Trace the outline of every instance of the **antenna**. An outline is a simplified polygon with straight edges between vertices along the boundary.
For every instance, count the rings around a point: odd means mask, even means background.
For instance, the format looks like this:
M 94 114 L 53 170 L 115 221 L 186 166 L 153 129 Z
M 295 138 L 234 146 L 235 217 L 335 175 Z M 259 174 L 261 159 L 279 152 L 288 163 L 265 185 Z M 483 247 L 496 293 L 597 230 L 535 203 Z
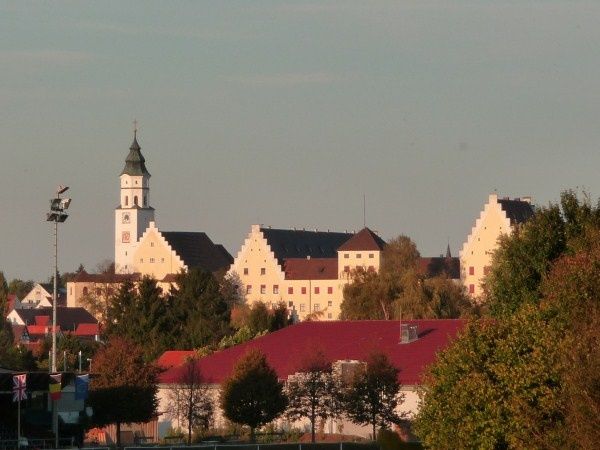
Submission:
M 363 192 L 363 228 L 366 228 L 366 196 Z

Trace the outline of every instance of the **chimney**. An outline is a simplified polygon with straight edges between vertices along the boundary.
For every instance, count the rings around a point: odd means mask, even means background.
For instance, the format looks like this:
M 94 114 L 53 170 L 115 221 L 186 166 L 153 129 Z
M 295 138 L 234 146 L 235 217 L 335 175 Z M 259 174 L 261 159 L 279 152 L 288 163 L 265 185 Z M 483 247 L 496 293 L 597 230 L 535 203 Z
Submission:
M 418 326 L 415 324 L 401 323 L 401 337 L 400 344 L 407 344 L 412 342 L 418 339 Z

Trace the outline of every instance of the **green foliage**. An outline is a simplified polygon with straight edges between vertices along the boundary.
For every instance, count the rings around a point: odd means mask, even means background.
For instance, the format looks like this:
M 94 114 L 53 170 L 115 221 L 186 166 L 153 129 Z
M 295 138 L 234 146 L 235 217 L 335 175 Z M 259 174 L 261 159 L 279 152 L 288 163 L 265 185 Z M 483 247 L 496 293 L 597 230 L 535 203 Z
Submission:
M 257 334 L 253 334 L 249 327 L 245 326 L 241 326 L 233 335 L 226 336 L 222 338 L 218 345 L 218 349 L 223 349 L 231 347 L 261 336 L 268 332 L 265 330 Z
M 439 355 L 437 360 L 429 370 L 422 396 L 422 402 L 415 426 L 416 433 L 428 447 L 439 449 L 470 448 L 494 449 L 499 448 L 539 448 L 540 436 L 556 436 L 556 426 L 562 419 L 560 396 L 561 392 L 560 358 L 556 349 L 556 343 L 561 333 L 542 312 L 532 306 L 526 306 L 518 313 L 504 321 L 491 321 L 487 319 L 472 321 L 453 344 Z
M 401 440 L 400 436 L 395 432 L 388 429 L 381 429 L 377 437 L 377 442 L 379 445 L 381 450 L 401 450 L 407 448 L 413 448 L 420 449 L 422 448 L 419 444 L 415 445 L 407 444 Z
M 20 279 L 12 279 L 8 286 L 9 293 L 15 294 L 19 299 L 23 299 L 33 288 L 34 282 L 31 280 L 24 281 Z
M 117 425 L 117 446 L 119 446 L 120 428 L 121 423 L 144 422 L 150 420 L 156 413 L 158 404 L 157 397 L 157 371 L 155 367 L 144 362 L 142 349 L 131 341 L 118 337 L 112 337 L 107 344 L 98 351 L 94 358 L 94 370 L 90 385 L 89 404 L 93 409 L 92 425 L 102 426 L 114 423 Z
M 238 360 L 230 377 L 223 382 L 221 389 L 220 402 L 224 415 L 231 421 L 249 426 L 251 431 L 251 439 L 254 440 L 255 429 L 270 422 L 279 416 L 285 409 L 287 402 L 283 392 L 283 386 L 278 380 L 276 372 L 268 365 L 265 355 L 256 349 L 246 354 Z
M 385 428 L 390 424 L 398 424 L 403 416 L 396 412 L 396 407 L 404 401 L 404 396 L 400 391 L 400 386 L 398 380 L 398 369 L 389 362 L 386 354 L 375 352 L 369 355 L 366 362 L 366 369 L 358 372 L 344 395 L 345 413 L 352 422 L 362 425 L 371 425 L 374 439 L 376 435 L 376 427 Z
M 271 321 L 270 314 L 268 309 L 264 303 L 259 301 L 260 302 L 256 302 L 252 305 L 248 319 L 248 325 L 251 331 L 255 334 L 270 329 Z
M 600 226 L 600 206 L 592 206 L 589 196 L 585 194 L 581 200 L 574 191 L 566 191 L 561 194 L 560 205 L 551 205 L 537 210 L 532 218 L 522 225 L 516 228 L 512 234 L 501 238 L 499 247 L 494 254 L 491 270 L 484 283 L 486 302 L 492 315 L 496 317 L 504 317 L 516 312 L 522 304 L 537 304 L 541 297 L 540 286 L 555 261 L 564 254 L 572 254 L 585 249 L 594 241 L 590 239 L 590 234 Z

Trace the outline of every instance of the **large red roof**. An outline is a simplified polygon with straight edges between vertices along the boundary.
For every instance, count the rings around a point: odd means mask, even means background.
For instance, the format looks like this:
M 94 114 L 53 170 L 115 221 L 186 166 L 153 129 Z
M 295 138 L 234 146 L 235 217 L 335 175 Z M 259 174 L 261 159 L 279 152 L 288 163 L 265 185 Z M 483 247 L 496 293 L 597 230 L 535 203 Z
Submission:
M 264 352 L 270 365 L 275 369 L 280 379 L 284 379 L 297 371 L 299 362 L 308 353 L 320 350 L 329 361 L 348 360 L 365 360 L 369 353 L 375 350 L 385 352 L 393 364 L 400 370 L 399 379 L 400 383 L 410 385 L 419 384 L 425 367 L 434 361 L 437 352 L 448 345 L 450 341 L 465 324 L 465 320 L 419 320 L 402 322 L 417 325 L 419 338 L 411 343 L 400 344 L 400 321 L 353 321 L 305 322 L 282 329 L 245 343 L 223 350 L 202 358 L 198 362 L 203 377 L 209 383 L 220 383 L 230 375 L 237 360 L 249 350 L 257 348 Z M 182 376 L 183 366 L 174 366 L 160 375 L 160 383 L 175 383 Z M 159 361 L 166 359 L 164 354 Z
M 290 280 L 325 280 L 327 279 L 338 280 L 338 262 L 337 258 L 313 258 L 309 259 L 303 258 L 290 258 L 285 260 L 284 266 L 285 274 L 285 279 Z
M 192 350 L 188 350 L 184 351 L 166 351 L 160 356 L 156 362 L 156 364 L 159 368 L 166 369 L 183 364 L 188 357 L 191 357 L 196 353 Z

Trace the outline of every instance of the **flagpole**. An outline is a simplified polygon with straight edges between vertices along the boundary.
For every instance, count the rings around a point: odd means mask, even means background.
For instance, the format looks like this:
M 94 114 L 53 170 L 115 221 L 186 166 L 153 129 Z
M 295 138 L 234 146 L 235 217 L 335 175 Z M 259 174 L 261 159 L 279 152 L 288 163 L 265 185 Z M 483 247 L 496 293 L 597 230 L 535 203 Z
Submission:
M 18 440 L 17 447 L 20 447 L 21 431 L 21 398 L 19 394 L 18 401 L 18 431 L 17 436 L 18 434 Z

